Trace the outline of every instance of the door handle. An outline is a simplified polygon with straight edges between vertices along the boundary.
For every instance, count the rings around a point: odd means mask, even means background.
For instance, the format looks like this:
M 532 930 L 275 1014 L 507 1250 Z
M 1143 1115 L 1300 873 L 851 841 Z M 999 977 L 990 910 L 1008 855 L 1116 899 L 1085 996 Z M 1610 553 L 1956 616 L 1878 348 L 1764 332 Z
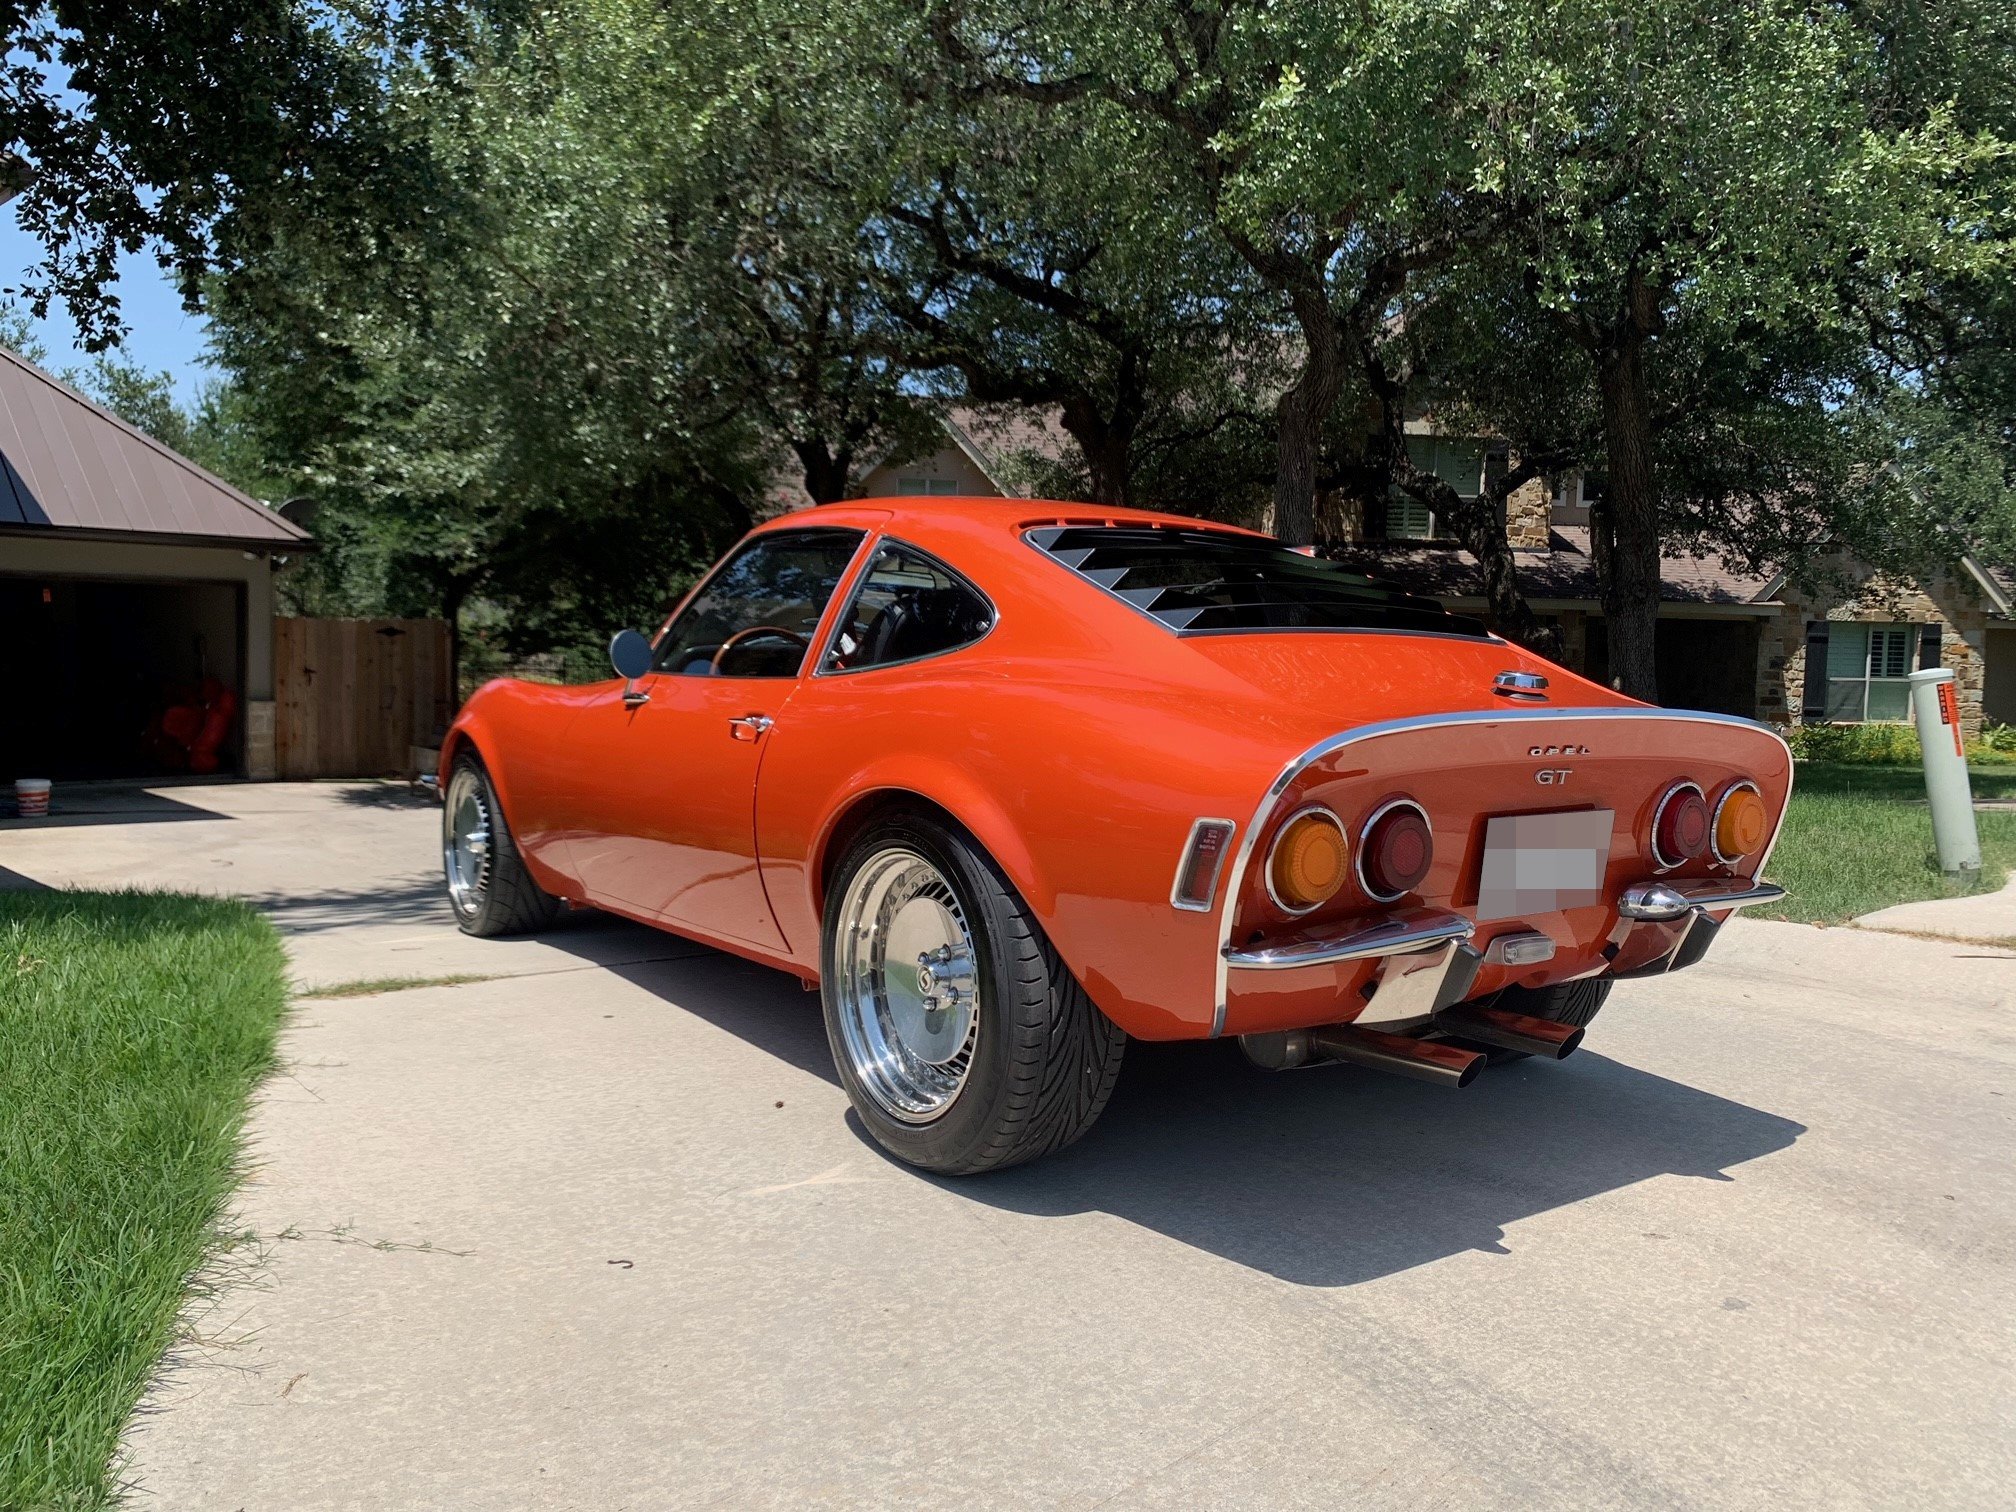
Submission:
M 770 716 L 758 714 L 729 718 L 731 739 L 753 743 L 775 723 Z

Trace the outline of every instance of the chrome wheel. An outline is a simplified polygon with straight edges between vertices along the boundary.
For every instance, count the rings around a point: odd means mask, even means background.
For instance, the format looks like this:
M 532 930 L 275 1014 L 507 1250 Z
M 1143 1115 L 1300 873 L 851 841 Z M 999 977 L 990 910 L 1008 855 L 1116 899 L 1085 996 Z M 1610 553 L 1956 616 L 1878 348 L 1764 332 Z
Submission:
M 853 1069 L 876 1106 L 904 1123 L 927 1124 L 944 1114 L 965 1087 L 975 1046 L 981 1009 L 975 944 L 961 902 L 937 867 L 912 850 L 891 847 L 873 855 L 851 876 L 839 911 L 834 988 L 842 1037 Z
M 485 785 L 474 768 L 464 765 L 453 773 L 444 802 L 444 868 L 451 901 L 458 913 L 469 918 L 481 909 L 490 878 L 492 819 Z

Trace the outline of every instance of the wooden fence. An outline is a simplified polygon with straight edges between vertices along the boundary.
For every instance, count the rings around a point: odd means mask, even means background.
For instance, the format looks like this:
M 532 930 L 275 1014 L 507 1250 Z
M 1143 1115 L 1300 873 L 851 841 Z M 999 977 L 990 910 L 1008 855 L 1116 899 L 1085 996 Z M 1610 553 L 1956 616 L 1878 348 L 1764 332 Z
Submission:
M 275 620 L 275 752 L 277 775 L 284 780 L 407 773 L 412 746 L 430 746 L 454 713 L 450 638 L 447 623 L 429 619 L 281 618 Z

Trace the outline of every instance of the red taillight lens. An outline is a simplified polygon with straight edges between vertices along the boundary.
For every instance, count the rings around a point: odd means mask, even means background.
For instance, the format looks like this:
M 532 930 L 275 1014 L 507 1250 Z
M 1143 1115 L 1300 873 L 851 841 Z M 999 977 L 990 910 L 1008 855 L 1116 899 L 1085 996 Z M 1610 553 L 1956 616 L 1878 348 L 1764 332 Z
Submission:
M 1708 846 L 1711 827 L 1710 812 L 1704 795 L 1697 785 L 1687 781 L 1670 788 L 1662 798 L 1654 816 L 1652 843 L 1655 860 L 1663 867 L 1675 867 L 1700 856 Z
M 1367 826 L 1359 857 L 1360 879 L 1368 895 L 1380 902 L 1392 901 L 1418 887 L 1430 870 L 1433 858 L 1432 833 L 1424 811 L 1410 800 L 1397 800 L 1380 809 Z

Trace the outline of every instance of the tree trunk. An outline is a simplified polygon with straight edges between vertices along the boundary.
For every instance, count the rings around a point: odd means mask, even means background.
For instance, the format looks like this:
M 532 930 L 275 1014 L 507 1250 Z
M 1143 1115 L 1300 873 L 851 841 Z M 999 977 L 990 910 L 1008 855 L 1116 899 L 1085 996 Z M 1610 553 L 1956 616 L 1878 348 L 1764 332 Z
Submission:
M 1627 316 L 1595 359 L 1608 463 L 1606 500 L 1592 515 L 1592 543 L 1607 629 L 1611 686 L 1645 701 L 1657 701 L 1655 642 L 1661 575 L 1659 501 L 1651 454 L 1652 428 L 1644 358 L 1645 330 L 1639 322 Z
M 1278 455 L 1274 502 L 1273 534 L 1288 545 L 1308 545 L 1314 542 L 1317 457 L 1322 428 L 1335 406 L 1342 382 L 1342 343 L 1321 290 L 1295 293 L 1292 300 L 1306 345 L 1305 361 L 1297 379 L 1277 401 Z
M 1124 413 L 1109 419 L 1091 396 L 1071 395 L 1061 405 L 1060 423 L 1077 445 L 1087 467 L 1089 502 L 1120 507 L 1132 506 L 1131 463 L 1133 429 Z
M 1514 642 L 1558 662 L 1563 653 L 1558 628 L 1542 622 L 1525 599 L 1517 584 L 1514 559 L 1509 543 L 1505 519 L 1496 501 L 1488 494 L 1469 507 L 1460 507 L 1450 512 L 1460 542 L 1478 561 L 1486 605 L 1485 618 L 1490 628 Z
M 844 454 L 836 457 L 823 437 L 806 441 L 794 441 L 792 445 L 802 465 L 805 490 L 815 505 L 839 502 L 845 498 L 850 480 L 850 457 Z
M 468 584 L 452 579 L 442 592 L 442 611 L 448 634 L 451 687 L 449 700 L 453 709 L 459 712 L 463 699 L 461 673 L 463 644 L 460 614 L 468 593 Z

